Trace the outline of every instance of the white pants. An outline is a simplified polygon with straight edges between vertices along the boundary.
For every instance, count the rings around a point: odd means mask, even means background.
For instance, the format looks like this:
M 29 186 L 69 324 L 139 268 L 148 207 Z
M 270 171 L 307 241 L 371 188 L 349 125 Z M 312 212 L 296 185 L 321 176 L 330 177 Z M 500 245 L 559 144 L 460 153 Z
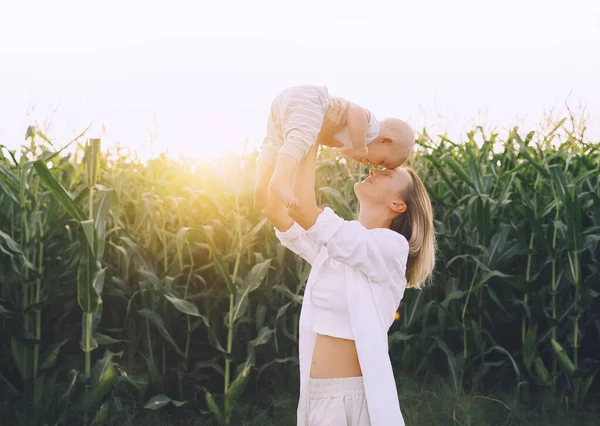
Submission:
M 370 422 L 362 377 L 353 377 L 351 378 L 325 379 L 310 379 L 306 395 L 302 396 L 299 402 L 297 426 L 370 426 Z

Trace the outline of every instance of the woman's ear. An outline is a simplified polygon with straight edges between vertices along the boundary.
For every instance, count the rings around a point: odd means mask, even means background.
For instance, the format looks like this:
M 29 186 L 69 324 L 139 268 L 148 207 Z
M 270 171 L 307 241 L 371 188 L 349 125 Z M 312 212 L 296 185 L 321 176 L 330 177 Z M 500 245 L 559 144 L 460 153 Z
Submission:
M 406 204 L 401 200 L 395 200 L 389 204 L 390 209 L 395 212 L 401 214 L 399 213 L 404 213 L 406 210 Z

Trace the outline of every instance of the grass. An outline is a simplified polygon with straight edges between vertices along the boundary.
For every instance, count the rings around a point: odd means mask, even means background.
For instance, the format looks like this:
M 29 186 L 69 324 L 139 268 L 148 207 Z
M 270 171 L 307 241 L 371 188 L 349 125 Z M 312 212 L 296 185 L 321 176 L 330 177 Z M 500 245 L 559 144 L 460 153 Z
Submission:
M 406 425 L 412 426 L 597 426 L 600 421 L 600 405 L 589 405 L 576 412 L 569 410 L 564 402 L 557 401 L 550 393 L 537 394 L 536 399 L 525 404 L 509 393 L 486 395 L 475 393 L 455 393 L 449 381 L 439 377 L 422 380 L 404 376 L 398 382 L 398 389 Z M 236 410 L 237 414 L 232 424 L 239 426 L 292 426 L 296 424 L 297 393 L 291 391 L 279 393 L 274 389 L 264 389 L 252 395 L 248 395 Z M 170 408 L 159 411 L 144 410 L 139 407 L 131 407 L 135 414 L 125 411 L 112 424 L 120 426 L 218 426 L 209 414 L 200 414 L 189 406 L 182 408 Z M 0 425 L 26 426 L 15 418 L 5 417 L 0 409 Z M 590 400 L 598 400 L 592 396 Z
M 486 395 L 461 393 L 457 395 L 450 386 L 448 381 L 439 377 L 425 382 L 420 382 L 412 378 L 402 378 L 398 385 L 402 409 L 406 425 L 411 426 L 582 426 L 597 426 L 600 422 L 600 406 L 590 406 L 575 413 L 564 408 L 564 404 L 557 403 L 550 394 L 525 405 L 510 394 Z M 264 393 L 257 398 L 261 405 L 255 405 L 253 401 L 246 401 L 239 409 L 242 419 L 233 424 L 241 426 L 292 426 L 296 424 L 296 411 L 297 397 L 292 391 L 276 396 Z M 179 413 L 172 411 L 156 413 L 147 412 L 134 419 L 124 421 L 123 426 L 175 426 L 217 426 L 213 421 L 189 412 Z

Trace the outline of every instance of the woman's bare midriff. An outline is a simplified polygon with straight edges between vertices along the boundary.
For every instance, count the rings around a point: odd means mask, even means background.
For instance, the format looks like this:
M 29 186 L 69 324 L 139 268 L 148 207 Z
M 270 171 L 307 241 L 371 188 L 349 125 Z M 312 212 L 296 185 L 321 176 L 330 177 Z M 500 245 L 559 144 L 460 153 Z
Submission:
M 355 342 L 352 340 L 337 338 L 325 335 L 317 334 L 311 365 L 310 374 L 310 378 L 323 379 L 358 377 L 363 375 L 360 366 L 356 349 Z

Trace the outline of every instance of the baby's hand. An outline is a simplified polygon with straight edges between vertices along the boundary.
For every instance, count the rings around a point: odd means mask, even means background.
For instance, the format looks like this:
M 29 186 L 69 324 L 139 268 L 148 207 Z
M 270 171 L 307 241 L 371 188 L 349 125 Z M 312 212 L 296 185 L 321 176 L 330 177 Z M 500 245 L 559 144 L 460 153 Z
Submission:
M 364 148 L 354 149 L 352 151 L 352 158 L 357 161 L 361 162 L 365 162 L 366 158 L 368 155 L 368 148 L 366 145 Z

